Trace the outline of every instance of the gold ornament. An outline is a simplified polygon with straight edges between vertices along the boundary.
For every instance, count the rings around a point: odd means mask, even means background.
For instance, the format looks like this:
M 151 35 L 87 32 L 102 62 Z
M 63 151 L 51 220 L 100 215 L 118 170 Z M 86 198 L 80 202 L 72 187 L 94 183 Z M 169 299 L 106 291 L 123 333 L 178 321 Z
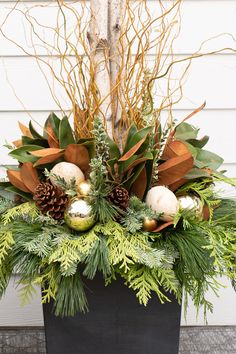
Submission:
M 95 223 L 95 218 L 92 214 L 91 211 L 91 207 L 85 199 L 80 197 L 74 197 L 69 203 L 65 211 L 64 218 L 67 225 L 71 228 L 77 231 L 86 231 L 92 227 Z
M 70 183 L 72 179 L 75 179 L 77 184 L 85 180 L 84 174 L 78 166 L 72 163 L 66 162 L 61 162 L 59 163 L 58 163 L 52 168 L 51 173 L 64 179 L 66 183 Z M 51 183 L 55 185 L 57 184 L 56 178 L 52 176 L 50 178 Z
M 197 217 L 202 217 L 203 213 L 203 205 L 200 199 L 201 198 L 199 198 L 195 196 L 185 195 L 186 196 L 181 196 L 177 198 L 178 200 L 180 209 L 187 210 L 191 210 L 195 213 Z
M 80 182 L 77 186 L 77 192 L 79 196 L 81 196 L 85 197 L 89 195 L 91 191 L 91 186 L 90 182 L 86 181 L 84 181 Z
M 144 231 L 146 231 L 150 232 L 156 229 L 158 225 L 157 220 L 151 218 L 145 217 L 143 221 L 143 227 Z

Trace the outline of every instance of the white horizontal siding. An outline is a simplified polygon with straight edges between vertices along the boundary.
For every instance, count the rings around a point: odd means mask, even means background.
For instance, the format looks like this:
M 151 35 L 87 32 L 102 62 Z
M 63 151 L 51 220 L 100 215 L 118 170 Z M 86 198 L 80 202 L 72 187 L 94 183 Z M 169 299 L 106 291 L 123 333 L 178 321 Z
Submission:
M 193 62 L 191 70 L 184 88 L 184 98 L 175 108 L 174 117 L 180 119 L 188 115 L 192 109 L 198 107 L 203 101 L 207 101 L 206 109 L 194 117 L 191 122 L 202 128 L 201 133 L 210 135 L 211 139 L 207 148 L 223 156 L 225 160 L 225 166 L 230 176 L 236 176 L 236 159 L 235 155 L 236 147 L 235 135 L 236 127 L 236 53 L 227 53 L 199 59 Z M 29 117 L 25 110 L 30 112 L 34 120 L 42 125 L 49 112 L 58 108 L 50 96 L 50 92 L 35 62 L 14 45 L 10 43 L 0 35 L 0 145 L 6 140 L 13 141 L 19 137 L 19 130 L 16 124 L 17 120 L 27 124 Z M 174 46 L 175 54 L 182 57 L 196 51 L 204 40 L 222 33 L 230 33 L 236 37 L 236 0 L 184 0 L 182 7 L 182 31 Z M 39 294 L 35 297 L 30 305 L 20 309 L 17 292 L 13 289 L 13 278 L 6 294 L 0 302 L 0 326 L 32 326 L 43 325 L 42 311 Z M 214 304 L 214 313 L 209 318 L 209 325 L 236 325 L 236 296 L 229 285 L 226 289 L 222 290 L 219 299 L 209 293 L 209 298 Z M 19 43 L 28 45 L 29 34 L 27 29 L 23 25 L 22 16 L 19 12 L 10 17 L 5 29 L 7 34 Z M 224 47 L 236 47 L 236 44 L 229 35 L 225 35 L 206 43 L 204 47 L 205 51 L 215 50 Z M 45 9 L 38 7 L 34 13 L 37 18 L 45 24 L 51 25 L 55 14 L 55 10 L 52 6 Z M 16 1 L 0 0 L 0 25 L 7 12 L 15 5 Z M 202 313 L 196 322 L 196 313 L 191 303 L 186 320 L 188 325 L 203 324 Z M 55 5 L 56 1 L 28 1 L 24 0 L 18 5 L 20 9 L 37 4 L 48 5 Z M 6 149 L 0 148 L 1 164 L 10 163 Z M 64 108 L 68 109 L 69 105 L 63 91 L 59 90 L 58 95 Z M 157 0 L 149 0 L 149 6 L 153 14 L 157 9 Z M 177 65 L 173 76 L 178 77 L 182 65 Z M 235 195 L 235 191 L 228 188 L 224 195 L 231 196 Z M 39 53 L 47 59 L 45 50 L 40 49 Z M 150 66 L 153 59 L 153 52 L 149 54 Z M 186 324 L 183 317 L 182 324 Z M 46 38 L 50 40 L 48 33 Z M 223 283 L 227 282 L 223 279 Z
M 182 28 L 181 34 L 176 41 L 174 48 L 175 53 L 191 53 L 196 51 L 205 40 L 220 34 L 225 33 L 236 34 L 235 22 L 236 18 L 236 0 L 184 0 L 182 6 L 182 16 L 181 20 Z M 40 7 L 33 11 L 34 16 L 42 23 L 50 26 L 55 20 L 56 9 L 55 7 L 56 1 L 21 1 L 16 7 L 20 9 L 29 8 L 36 4 L 41 4 L 44 6 Z M 23 20 L 22 14 L 17 12 L 9 18 L 4 29 L 8 35 L 20 44 L 29 44 L 29 35 L 27 35 L 28 41 L 25 40 L 25 30 L 23 25 L 27 26 L 27 22 Z M 6 40 L 1 39 L 2 45 L 0 48 L 0 55 L 12 55 L 14 56 L 23 54 L 21 50 L 17 48 Z M 227 35 L 223 37 L 206 44 L 205 48 L 210 50 L 224 47 L 229 45 L 233 45 L 233 41 Z M 0 24 L 10 9 L 15 3 L 15 1 L 0 1 Z M 158 13 L 158 1 L 154 0 L 152 1 L 148 0 L 151 15 Z M 172 2 L 168 0 L 163 2 L 169 7 Z M 72 16 L 70 16 L 69 27 L 73 24 Z M 41 47 L 40 52 L 45 54 L 45 50 Z M 47 40 L 51 40 L 48 34 Z
M 208 109 L 236 109 L 235 85 L 236 81 L 236 56 L 224 55 L 216 55 L 208 57 L 196 59 L 193 63 L 187 81 L 184 85 L 184 98 L 174 107 L 180 109 L 187 109 L 199 107 L 206 100 Z M 50 91 L 40 70 L 33 58 L 25 57 L 11 57 L 0 60 L 0 111 L 23 110 L 56 110 L 58 107 L 51 95 Z M 55 90 L 62 106 L 65 109 L 70 107 L 67 97 L 62 87 L 55 83 Z M 162 96 L 165 89 L 166 80 L 156 81 L 156 90 L 158 95 Z M 173 70 L 173 77 L 177 79 L 182 72 L 184 65 L 177 64 Z M 51 88 L 53 82 L 49 71 L 46 67 L 45 69 Z M 55 71 L 58 67 L 56 59 L 54 62 Z M 152 58 L 150 58 L 150 67 L 152 64 Z

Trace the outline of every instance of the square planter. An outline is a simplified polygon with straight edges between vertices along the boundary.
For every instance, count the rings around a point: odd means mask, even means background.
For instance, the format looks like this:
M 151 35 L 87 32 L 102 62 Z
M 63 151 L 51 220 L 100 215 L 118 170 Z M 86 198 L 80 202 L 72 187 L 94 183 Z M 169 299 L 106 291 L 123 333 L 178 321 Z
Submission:
M 47 350 L 47 354 L 160 354 L 178 354 L 181 307 L 174 298 L 170 296 L 172 302 L 163 305 L 153 296 L 147 307 L 141 306 L 138 302 L 133 291 L 124 285 L 122 279 L 118 279 L 105 288 L 103 278 L 97 277 L 91 281 L 86 281 L 85 286 L 89 304 L 89 312 L 84 314 L 79 313 L 74 317 L 60 318 L 52 314 L 53 303 L 44 305 L 44 314 Z

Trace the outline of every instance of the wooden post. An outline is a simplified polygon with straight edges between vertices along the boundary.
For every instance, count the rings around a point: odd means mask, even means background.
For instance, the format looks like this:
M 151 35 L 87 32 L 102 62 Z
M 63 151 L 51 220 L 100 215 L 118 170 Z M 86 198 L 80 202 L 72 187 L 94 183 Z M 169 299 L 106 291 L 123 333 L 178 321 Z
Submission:
M 110 137 L 113 138 L 113 132 L 114 124 L 112 123 L 119 119 L 121 109 L 118 102 L 116 86 L 120 69 L 120 65 L 122 58 L 118 48 L 118 44 L 121 31 L 121 26 L 126 0 L 90 0 L 91 15 L 90 24 L 90 30 L 88 34 L 91 52 L 91 58 L 94 70 L 94 79 L 98 92 L 100 104 L 99 105 L 99 114 L 101 118 L 105 120 L 106 128 Z

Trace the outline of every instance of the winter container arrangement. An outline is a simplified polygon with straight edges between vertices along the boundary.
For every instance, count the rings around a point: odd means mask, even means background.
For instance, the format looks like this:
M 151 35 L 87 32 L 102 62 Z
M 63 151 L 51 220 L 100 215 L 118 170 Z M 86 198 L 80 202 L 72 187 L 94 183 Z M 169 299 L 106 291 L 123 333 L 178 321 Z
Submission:
M 185 305 L 190 297 L 197 308 L 203 307 L 205 313 L 212 310 L 212 305 L 207 298 L 207 291 L 219 292 L 219 276 L 226 275 L 235 287 L 236 271 L 236 201 L 224 198 L 216 193 L 215 184 L 220 181 L 236 187 L 236 179 L 228 178 L 222 168 L 223 158 L 204 148 L 209 138 L 191 124 L 191 117 L 204 109 L 205 103 L 186 117 L 176 120 L 174 107 L 183 97 L 182 83 L 192 59 L 204 56 L 202 49 L 192 55 L 179 57 L 174 55 L 173 46 L 180 29 L 182 1 L 155 1 L 92 0 L 47 2 L 22 8 L 19 0 L 6 17 L 1 28 L 1 35 L 36 60 L 61 113 L 51 113 L 39 130 L 34 119 L 26 126 L 19 122 L 21 137 L 8 145 L 10 158 L 15 159 L 15 165 L 6 166 L 6 178 L 0 182 L 0 296 L 4 292 L 13 273 L 17 272 L 19 292 L 22 303 L 28 302 L 33 295 L 36 287 L 40 287 L 44 311 L 48 354 L 177 354 L 180 323 L 181 302 L 184 294 Z M 19 44 L 7 34 L 7 22 L 15 10 L 30 31 L 31 46 Z M 62 86 L 69 100 L 64 108 L 55 88 L 55 82 Z M 183 65 L 183 72 L 177 75 L 174 68 Z M 208 54 L 232 50 L 225 48 Z M 46 21 L 50 12 L 50 24 Z

